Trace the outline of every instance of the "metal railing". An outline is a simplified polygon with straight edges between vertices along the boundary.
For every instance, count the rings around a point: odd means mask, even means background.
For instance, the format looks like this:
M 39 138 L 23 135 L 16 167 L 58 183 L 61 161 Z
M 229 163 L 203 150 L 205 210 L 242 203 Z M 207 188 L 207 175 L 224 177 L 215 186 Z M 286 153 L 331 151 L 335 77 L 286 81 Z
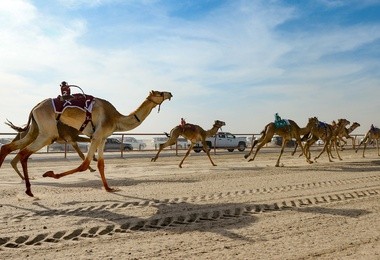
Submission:
M 146 151 L 149 152 L 156 151 L 158 147 L 154 145 L 153 141 L 153 137 L 166 137 L 166 135 L 162 133 L 115 133 L 111 136 L 118 138 L 123 141 L 125 137 L 149 137 L 149 140 L 151 140 L 151 148 L 148 144 L 146 147 L 148 148 L 141 150 L 136 150 L 128 151 L 128 153 L 139 151 L 140 152 Z M 38 153 L 63 153 L 65 159 L 68 155 L 66 154 L 76 152 L 69 149 L 69 144 L 65 143 L 63 151 L 53 151 L 49 150 L 49 146 L 37 152 Z M 254 139 L 255 138 L 260 136 L 260 134 L 255 133 L 253 134 L 233 134 L 236 136 L 245 136 L 247 139 L 246 143 L 248 148 L 250 148 Z M 168 150 L 175 151 L 175 155 L 178 155 L 181 150 L 185 151 L 189 148 L 182 147 L 178 147 L 178 142 L 172 146 L 165 149 Z M 0 133 L 0 141 L 3 140 L 3 143 L 6 143 L 6 139 L 13 139 L 16 135 L 16 133 Z M 359 145 L 359 137 L 364 137 L 364 134 L 353 134 L 355 145 Z M 126 151 L 124 151 L 123 142 L 121 142 L 120 146 L 120 150 L 115 152 L 120 152 L 120 157 L 123 158 Z M 217 150 L 226 149 L 229 147 L 222 147 L 218 148 L 213 148 L 215 155 Z M 248 138 L 252 138 L 252 141 L 248 141 Z M 269 147 L 267 145 L 263 147 Z

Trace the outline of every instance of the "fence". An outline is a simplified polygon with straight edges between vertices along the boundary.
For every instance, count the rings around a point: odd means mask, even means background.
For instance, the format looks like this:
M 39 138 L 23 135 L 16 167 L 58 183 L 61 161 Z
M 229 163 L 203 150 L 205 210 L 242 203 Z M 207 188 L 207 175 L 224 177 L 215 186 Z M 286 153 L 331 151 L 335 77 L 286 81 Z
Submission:
M 141 138 L 148 138 L 143 140 L 146 145 L 146 149 L 141 150 L 137 150 L 137 151 L 141 152 L 145 151 L 149 152 L 156 151 L 159 143 L 154 143 L 155 137 L 166 137 L 166 135 L 161 133 L 115 133 L 111 136 L 122 140 L 126 137 L 135 137 L 136 139 Z M 63 153 L 64 158 L 66 158 L 68 153 L 74 152 L 74 150 L 70 149 L 70 145 L 65 142 L 61 151 L 53 151 L 47 146 L 36 153 Z M 0 133 L 0 145 L 10 142 L 16 135 L 16 133 Z M 247 141 L 247 148 L 251 147 L 253 141 L 257 137 L 261 135 L 255 133 L 253 134 L 233 134 L 236 136 L 242 136 L 246 137 Z M 166 150 L 169 149 L 176 152 L 175 153 L 177 156 L 180 150 L 186 150 L 189 148 L 180 146 L 179 147 L 178 142 L 176 144 L 170 147 L 166 148 Z M 360 142 L 358 138 L 364 136 L 364 134 L 356 134 L 352 135 L 356 146 Z M 120 143 L 120 149 L 116 152 L 120 153 L 120 157 L 124 158 L 123 157 L 126 152 L 123 148 L 123 142 Z M 214 154 L 216 154 L 217 148 L 213 148 Z M 136 149 L 131 151 L 128 151 L 128 153 L 132 152 L 136 152 Z M 268 145 L 264 146 L 264 147 L 268 148 Z M 227 148 L 219 148 L 222 149 L 228 149 Z M 82 152 L 87 152 L 87 149 L 84 151 Z

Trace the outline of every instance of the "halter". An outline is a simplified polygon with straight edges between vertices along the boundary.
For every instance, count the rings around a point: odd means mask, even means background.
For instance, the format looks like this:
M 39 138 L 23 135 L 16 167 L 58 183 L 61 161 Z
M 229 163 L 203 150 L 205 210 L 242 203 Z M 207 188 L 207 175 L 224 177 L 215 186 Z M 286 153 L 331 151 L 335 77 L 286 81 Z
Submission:
M 165 93 L 161 92 L 162 101 L 160 102 L 159 103 L 151 99 L 150 96 L 146 98 L 147 100 L 159 106 L 158 109 L 158 114 L 160 111 L 160 107 L 162 103 L 163 103 L 165 99 L 164 94 Z

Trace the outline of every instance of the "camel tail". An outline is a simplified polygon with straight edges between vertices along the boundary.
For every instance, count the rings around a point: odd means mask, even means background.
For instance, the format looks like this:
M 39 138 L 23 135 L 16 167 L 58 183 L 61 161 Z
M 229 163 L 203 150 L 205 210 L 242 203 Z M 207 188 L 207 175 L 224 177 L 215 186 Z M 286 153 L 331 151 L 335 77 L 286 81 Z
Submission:
M 34 121 L 32 112 L 30 112 L 27 124 L 26 123 L 25 127 L 21 127 L 15 126 L 12 122 L 7 119 L 7 122 L 4 123 L 9 126 L 13 129 L 19 133 L 27 131 L 29 128 L 31 122 L 33 119 Z
M 169 138 L 170 138 L 170 134 L 169 134 L 166 132 L 164 132 L 165 135 Z
M 4 123 L 9 126 L 14 130 L 20 133 L 21 132 L 27 131 L 29 126 L 29 124 L 27 124 L 24 128 L 22 127 L 15 126 L 12 122 L 7 119 L 7 122 Z

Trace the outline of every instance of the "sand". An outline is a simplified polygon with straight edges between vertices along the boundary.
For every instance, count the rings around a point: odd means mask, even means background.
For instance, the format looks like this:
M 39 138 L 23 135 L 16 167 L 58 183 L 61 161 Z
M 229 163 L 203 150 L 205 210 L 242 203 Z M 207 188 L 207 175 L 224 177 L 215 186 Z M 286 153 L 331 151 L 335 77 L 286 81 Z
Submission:
M 325 155 L 312 165 L 307 164 L 304 158 L 291 157 L 287 149 L 281 161 L 285 167 L 274 167 L 278 154 L 278 149 L 264 149 L 253 162 L 247 162 L 241 152 L 219 152 L 212 156 L 217 166 L 213 168 L 204 153 L 190 155 L 180 170 L 178 165 L 182 157 L 165 151 L 156 163 L 149 161 L 154 152 L 124 154 L 125 158 L 109 155 L 106 159 L 106 176 L 110 186 L 119 189 L 116 193 L 108 193 L 103 188 L 98 173 L 83 172 L 59 179 L 42 178 L 42 174 L 47 171 L 63 172 L 79 165 L 80 161 L 72 154 L 66 160 L 61 156 L 51 157 L 44 155 L 33 156 L 29 163 L 34 199 L 24 194 L 25 186 L 10 166 L 8 158 L 0 170 L 0 259 L 380 259 L 380 159 L 375 149 L 369 149 L 365 158 L 349 149 L 340 153 L 344 160 L 330 163 Z

